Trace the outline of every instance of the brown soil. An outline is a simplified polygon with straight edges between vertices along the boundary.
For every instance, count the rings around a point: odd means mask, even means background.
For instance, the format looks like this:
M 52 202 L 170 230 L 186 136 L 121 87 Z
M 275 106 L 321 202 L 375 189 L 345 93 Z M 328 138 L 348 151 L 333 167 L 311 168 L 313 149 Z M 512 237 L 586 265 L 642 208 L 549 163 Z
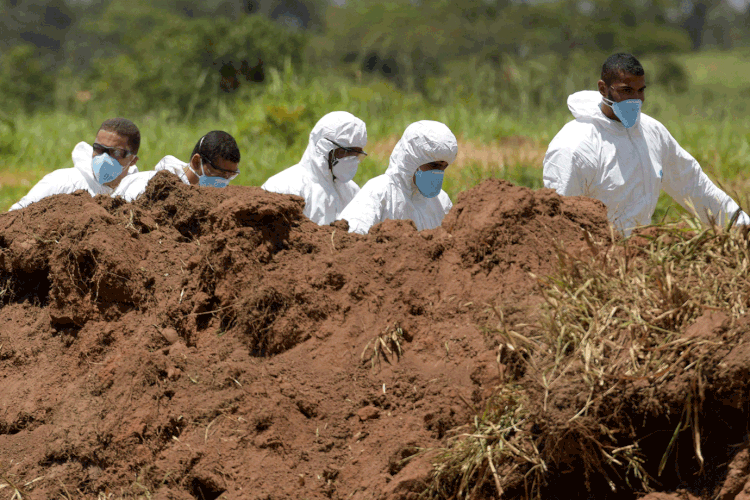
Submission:
M 194 189 L 161 172 L 135 204 L 81 193 L 51 197 L 20 211 L 0 215 L 0 486 L 0 498 L 11 498 L 17 487 L 23 498 L 293 499 L 304 498 L 369 499 L 414 499 L 429 479 L 431 455 L 418 452 L 442 446 L 450 430 L 469 421 L 499 384 L 498 340 L 484 332 L 501 318 L 521 332 L 533 328 L 543 302 L 536 279 L 555 270 L 557 247 L 574 254 L 588 250 L 583 228 L 599 243 L 610 237 L 603 204 L 584 198 L 560 198 L 552 190 L 533 191 L 492 179 L 461 195 L 440 229 L 418 232 L 409 221 L 385 221 L 365 236 L 350 235 L 345 222 L 319 227 L 303 216 L 301 198 L 267 193 L 257 188 Z M 748 498 L 748 455 L 740 447 L 715 451 L 724 458 L 710 484 L 689 485 L 690 477 L 664 480 L 662 498 L 685 498 L 714 486 L 722 500 Z M 726 352 L 714 378 L 736 381 L 736 387 L 724 384 L 711 401 L 734 408 L 731 424 L 737 426 L 748 398 L 732 396 L 734 390 L 747 391 L 749 351 L 741 345 Z M 549 498 L 584 498 L 592 494 L 577 477 L 575 457 L 563 457 L 549 484 Z M 731 329 L 721 317 L 706 317 L 701 334 L 722 337 Z M 622 415 L 634 426 L 662 425 L 671 432 L 679 416 L 636 422 L 627 407 Z M 562 388 L 555 401 L 562 409 L 578 387 Z M 641 393 L 624 386 L 623 399 Z M 616 498 L 634 498 L 638 492 L 620 492 Z

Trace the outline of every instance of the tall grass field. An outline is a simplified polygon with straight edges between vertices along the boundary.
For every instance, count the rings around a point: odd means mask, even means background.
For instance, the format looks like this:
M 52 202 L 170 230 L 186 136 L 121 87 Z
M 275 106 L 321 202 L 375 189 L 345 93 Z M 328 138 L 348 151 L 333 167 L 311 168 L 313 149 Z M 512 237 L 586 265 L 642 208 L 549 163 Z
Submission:
M 311 127 L 324 113 L 344 109 L 362 118 L 368 126 L 368 156 L 361 164 L 355 180 L 360 185 L 385 171 L 392 148 L 408 124 L 424 118 L 445 122 L 459 138 L 459 158 L 447 171 L 444 188 L 452 198 L 486 178 L 496 177 L 533 188 L 542 187 L 542 160 L 549 141 L 571 117 L 564 96 L 576 90 L 595 89 L 598 76 L 594 63 L 590 75 L 571 74 L 554 82 L 545 81 L 544 73 L 534 72 L 519 61 L 508 78 L 507 74 L 471 74 L 471 68 L 466 69 L 464 81 L 450 77 L 431 81 L 432 96 L 402 92 L 386 81 L 339 76 L 305 77 L 289 68 L 272 72 L 263 86 L 230 103 L 220 100 L 208 111 L 183 115 L 156 109 L 143 116 L 127 116 L 139 126 L 142 136 L 138 165 L 141 170 L 150 170 L 166 154 L 186 160 L 200 136 L 215 128 L 229 132 L 238 140 L 242 156 L 240 175 L 233 184 L 259 186 L 270 176 L 296 163 L 302 157 Z M 648 87 L 644 112 L 661 121 L 686 150 L 699 161 L 708 175 L 745 207 L 749 184 L 747 177 L 750 167 L 750 110 L 748 49 L 737 49 L 726 52 L 703 52 L 679 56 L 676 61 L 686 69 L 687 81 L 667 86 L 650 82 L 663 63 L 660 59 L 643 60 Z M 106 102 L 82 101 L 76 112 L 68 111 L 0 116 L 0 209 L 6 210 L 46 174 L 56 169 L 72 167 L 71 152 L 78 141 L 92 142 L 101 121 L 121 114 Z M 653 221 L 679 214 L 678 206 L 663 194 Z M 472 85 L 484 90 L 501 89 L 484 99 Z M 514 95 L 501 94 L 508 85 L 516 85 Z M 557 86 L 556 92 L 546 92 L 548 84 Z

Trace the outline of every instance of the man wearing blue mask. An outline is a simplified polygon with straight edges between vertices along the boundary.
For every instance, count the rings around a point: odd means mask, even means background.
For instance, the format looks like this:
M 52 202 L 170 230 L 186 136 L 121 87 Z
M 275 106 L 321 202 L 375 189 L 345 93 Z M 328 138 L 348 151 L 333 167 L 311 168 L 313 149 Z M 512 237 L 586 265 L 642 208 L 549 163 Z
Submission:
M 58 194 L 69 194 L 79 190 L 85 190 L 92 196 L 99 194 L 113 195 L 123 178 L 138 171 L 136 165 L 140 143 L 140 133 L 137 127 L 129 120 L 122 118 L 115 118 L 104 121 L 101 126 L 92 145 L 82 142 L 75 146 L 72 154 L 74 167 L 56 170 L 48 174 L 41 180 L 18 202 L 12 206 L 10 210 L 23 208 L 44 198 Z
M 660 122 L 641 112 L 645 97 L 645 72 L 638 60 L 630 54 L 619 53 L 611 56 L 604 62 L 597 91 L 581 91 L 568 96 L 568 106 L 575 119 L 564 126 L 551 142 L 544 159 L 544 185 L 565 196 L 586 196 L 600 200 L 606 205 L 609 222 L 626 236 L 636 227 L 650 224 L 661 189 L 705 223 L 725 224 L 741 208 L 710 180 L 693 157 L 683 149 Z M 748 215 L 740 211 L 736 224 L 750 224 Z
M 447 126 L 439 122 L 424 120 L 409 125 L 391 155 L 389 165 L 385 173 L 368 181 L 337 218 L 349 221 L 349 231 L 367 235 L 372 226 L 387 219 L 411 219 L 418 230 L 431 229 L 440 226 L 444 217 L 452 207 L 452 203 L 442 187 L 445 170 L 457 157 L 457 139 Z
M 236 141 L 229 133 L 222 131 L 211 131 L 199 139 L 193 150 L 188 164 L 169 154 L 161 159 L 153 171 L 140 172 L 125 179 L 112 196 L 121 196 L 131 202 L 144 192 L 148 183 L 157 172 L 163 170 L 174 174 L 185 184 L 196 186 L 224 188 L 239 175 L 240 152 Z
M 228 133 L 221 131 L 212 131 L 199 140 L 194 148 L 189 164 L 182 168 L 189 183 L 193 185 L 222 188 L 226 186 L 240 174 L 239 164 L 240 160 L 240 151 L 234 138 Z M 156 170 L 160 170 L 160 165 L 157 165 Z

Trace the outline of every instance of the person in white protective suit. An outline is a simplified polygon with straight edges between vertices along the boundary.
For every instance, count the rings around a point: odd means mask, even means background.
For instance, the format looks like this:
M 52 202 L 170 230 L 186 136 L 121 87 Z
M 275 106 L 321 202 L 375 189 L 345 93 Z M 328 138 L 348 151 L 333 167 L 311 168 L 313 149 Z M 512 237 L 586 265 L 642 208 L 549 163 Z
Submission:
M 411 219 L 419 230 L 432 229 L 441 225 L 444 217 L 452 207 L 452 203 L 446 192 L 441 189 L 445 170 L 457 157 L 457 139 L 447 126 L 439 122 L 424 120 L 409 125 L 391 154 L 389 165 L 385 173 L 368 181 L 338 218 L 348 220 L 349 232 L 367 234 L 372 226 L 387 219 Z
M 69 194 L 79 190 L 87 190 L 92 197 L 98 194 L 114 195 L 121 181 L 128 175 L 137 173 L 138 169 L 136 165 L 140 143 L 140 133 L 135 124 L 125 118 L 113 118 L 103 122 L 96 136 L 93 146 L 83 142 L 77 144 L 72 153 L 74 167 L 55 170 L 44 177 L 20 200 L 12 206 L 10 210 L 21 209 L 44 198 L 58 194 Z
M 645 98 L 645 72 L 636 58 L 629 54 L 618 53 L 611 56 L 604 63 L 597 91 L 580 91 L 569 96 L 567 104 L 575 119 L 565 125 L 550 143 L 543 162 L 543 184 L 564 196 L 586 196 L 600 200 L 606 205 L 609 222 L 626 236 L 636 227 L 650 224 L 660 193 L 662 189 L 687 210 L 696 215 L 705 223 L 727 224 L 736 213 L 736 224 L 749 224 L 750 219 L 731 198 L 711 181 L 694 158 L 682 148 L 661 123 L 640 111 Z
M 211 131 L 199 139 L 194 148 L 188 164 L 169 154 L 160 160 L 153 171 L 142 172 L 129 176 L 123 181 L 115 194 L 121 196 L 128 202 L 133 201 L 145 191 L 148 183 L 158 171 L 166 171 L 175 175 L 185 184 L 196 186 L 205 186 L 223 188 L 240 174 L 239 164 L 240 160 L 240 152 L 236 141 L 229 133 L 222 131 Z
M 305 199 L 304 215 L 319 225 L 328 224 L 335 221 L 343 210 L 359 191 L 359 186 L 352 180 L 356 174 L 361 157 L 367 156 L 363 149 L 367 142 L 366 126 L 362 120 L 347 112 L 337 111 L 326 114 L 318 121 L 310 133 L 308 145 L 299 163 L 270 177 L 261 187 L 270 192 L 298 195 Z

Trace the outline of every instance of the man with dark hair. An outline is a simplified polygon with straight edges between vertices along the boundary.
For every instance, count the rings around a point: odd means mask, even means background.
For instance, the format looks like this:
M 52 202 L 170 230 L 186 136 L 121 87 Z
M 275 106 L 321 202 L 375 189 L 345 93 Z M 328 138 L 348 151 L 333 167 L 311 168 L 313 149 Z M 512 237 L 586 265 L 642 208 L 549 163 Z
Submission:
M 687 210 L 700 218 L 705 223 L 725 224 L 737 213 L 737 224 L 750 224 L 750 219 L 733 200 L 710 180 L 693 157 L 681 147 L 661 123 L 640 111 L 645 98 L 645 72 L 636 58 L 629 54 L 618 53 L 611 56 L 604 62 L 597 91 L 580 91 L 568 97 L 568 106 L 575 119 L 564 126 L 551 142 L 544 159 L 544 185 L 566 196 L 588 196 L 602 201 L 607 206 L 608 218 L 615 228 L 627 235 L 636 227 L 650 224 L 660 193 L 662 189 Z
M 68 194 L 80 190 L 86 190 L 92 196 L 99 194 L 112 195 L 125 176 L 139 172 L 136 165 L 140 143 L 140 134 L 138 128 L 129 120 L 122 118 L 113 118 L 103 122 L 96 136 L 93 146 L 83 142 L 77 144 L 72 153 L 74 167 L 56 170 L 48 174 L 41 180 L 19 201 L 9 209 L 14 210 L 23 208 L 44 198 L 58 194 Z
M 221 131 L 211 131 L 199 139 L 194 148 L 189 163 L 183 162 L 171 155 L 165 156 L 156 166 L 154 171 L 142 172 L 125 179 L 114 195 L 120 195 L 128 201 L 134 200 L 144 192 L 148 183 L 158 171 L 164 170 L 175 174 L 186 184 L 195 186 L 224 187 L 239 174 L 240 151 L 234 138 L 228 133 Z
M 635 76 L 645 76 L 645 72 L 641 64 L 632 54 L 618 53 L 608 57 L 603 64 L 601 74 L 601 80 L 608 86 L 612 84 L 621 74 L 627 74 Z
M 183 169 L 190 184 L 203 186 L 224 187 L 233 179 L 239 175 L 240 151 L 234 138 L 228 133 L 221 131 L 211 131 L 198 142 L 192 152 L 190 164 Z M 197 173 L 199 168 L 201 173 Z

